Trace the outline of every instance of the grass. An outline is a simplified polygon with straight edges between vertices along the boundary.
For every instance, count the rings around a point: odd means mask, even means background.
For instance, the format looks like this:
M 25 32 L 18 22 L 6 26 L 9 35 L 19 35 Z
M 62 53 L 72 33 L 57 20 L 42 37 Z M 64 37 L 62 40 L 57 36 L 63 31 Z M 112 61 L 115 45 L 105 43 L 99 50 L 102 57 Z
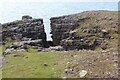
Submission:
M 1 45 L 0 47 L 0 60 L 2 60 L 2 51 L 3 47 Z M 0 66 L 0 80 L 2 79 L 2 68 Z
M 15 54 L 10 55 L 6 56 L 6 61 L 8 62 L 5 66 L 4 64 L 3 71 L 3 77 L 12 78 L 29 78 L 27 77 L 32 78 L 40 78 L 49 77 L 49 78 L 54 76 L 58 76 L 53 74 L 55 73 L 54 72 L 52 68 L 56 67 L 54 65 L 54 61 L 58 61 L 59 59 L 55 54 L 48 52 L 50 53 L 44 52 L 35 52 L 33 53 L 29 52 L 31 53 L 25 52 L 21 52 L 23 53 L 18 53 L 18 57 L 14 57 Z M 46 64 L 49 66 L 44 66 L 44 64 Z
M 77 71 L 82 69 L 83 66 L 87 66 L 89 63 L 87 62 L 93 60 L 92 55 L 96 55 L 100 53 L 100 50 L 96 51 L 89 50 L 71 51 L 57 51 L 41 52 L 37 52 L 34 48 L 34 50 L 32 49 L 28 51 L 30 52 L 13 52 L 13 54 L 10 54 L 5 57 L 7 63 L 3 66 L 3 73 L 2 77 L 5 78 L 52 78 L 69 77 L 67 78 L 75 77 L 79 77 L 79 73 Z M 88 70 L 88 73 L 86 77 L 90 77 L 91 76 L 89 72 L 90 71 L 92 71 L 94 73 L 93 75 L 97 73 L 99 74 L 99 71 L 102 70 L 102 71 L 104 70 L 113 69 L 110 67 L 112 64 L 109 65 L 104 65 L 106 64 L 110 64 L 106 62 L 102 63 L 101 63 L 98 61 L 95 63 L 94 64 L 98 66 L 89 70 L 89 67 L 86 67 L 86 70 Z M 78 74 L 72 75 L 66 75 L 65 70 L 66 69 L 70 69 L 70 68 L 74 69 L 74 71 Z M 80 62 L 82 61 L 85 61 L 85 63 Z M 76 55 L 76 57 L 72 57 L 75 55 Z M 106 69 L 102 69 L 105 67 L 106 67 Z M 99 69 L 101 70 L 97 71 L 99 67 Z M 43 65 L 46 64 L 47 64 L 47 66 Z M 103 65 L 101 68 L 100 65 Z M 77 65 L 75 64 L 80 63 Z M 87 58 L 88 57 L 90 58 Z
M 3 66 L 3 70 L 2 74 L 3 74 L 0 78 L 2 77 L 3 78 L 57 78 L 61 77 L 74 78 L 72 77 L 78 78 L 79 76 L 79 71 L 83 69 L 87 70 L 88 72 L 86 76 L 85 77 L 89 78 L 93 77 L 97 74 L 102 77 L 104 76 L 100 74 L 103 72 L 109 71 L 112 72 L 110 73 L 115 72 L 116 67 L 113 67 L 113 64 L 111 59 L 114 57 L 112 56 L 109 57 L 108 53 L 111 53 L 111 56 L 113 52 L 109 52 L 103 53 L 101 52 L 104 51 L 99 48 L 101 45 L 94 51 L 90 50 L 71 51 L 57 51 L 41 52 L 37 52 L 37 49 L 34 49 L 31 47 L 30 46 L 28 52 L 13 52 L 12 54 L 6 55 L 5 60 L 6 60 L 6 64 Z M 103 29 L 109 30 L 111 31 L 111 35 L 116 37 L 118 35 L 113 32 L 118 28 L 112 28 L 117 25 L 112 24 L 117 20 L 116 12 L 104 12 L 103 10 L 100 14 L 100 12 L 89 13 L 89 12 L 84 13 L 84 12 L 79 15 L 73 15 L 73 17 L 76 21 L 80 18 L 81 18 L 80 25 L 76 33 L 79 37 L 79 35 L 85 36 L 85 39 L 92 41 L 97 38 L 96 36 L 88 37 L 86 36 L 95 33 L 89 33 L 83 32 L 83 29 L 86 27 L 91 30 L 95 28 L 94 27 L 98 26 L 98 28 Z M 107 44 L 111 44 L 107 46 L 112 46 L 112 48 L 116 48 L 117 46 L 118 41 L 115 39 L 109 40 L 102 44 L 104 46 L 106 46 Z M 13 41 L 12 42 L 10 38 L 7 38 L 7 43 L 2 49 L 2 46 L 0 46 L 0 51 L 11 44 Z M 73 69 L 75 73 L 73 74 L 68 75 L 65 73 L 65 69 L 71 69 L 71 68 Z M 109 16 L 111 17 L 112 14 L 112 21 L 107 19 L 110 17 Z M 98 31 L 96 34 L 97 35 L 101 35 Z M 90 19 L 86 18 L 88 17 L 92 17 Z M 18 21 L 18 23 L 23 23 L 20 21 Z M 105 60 L 108 58 L 110 60 Z M 103 18 L 107 17 L 106 18 L 106 19 Z M 101 55 L 104 54 L 104 56 Z M 17 42 L 16 40 L 15 42 Z M 1 67 L 0 69 L 1 71 Z M 92 71 L 92 75 L 91 73 Z

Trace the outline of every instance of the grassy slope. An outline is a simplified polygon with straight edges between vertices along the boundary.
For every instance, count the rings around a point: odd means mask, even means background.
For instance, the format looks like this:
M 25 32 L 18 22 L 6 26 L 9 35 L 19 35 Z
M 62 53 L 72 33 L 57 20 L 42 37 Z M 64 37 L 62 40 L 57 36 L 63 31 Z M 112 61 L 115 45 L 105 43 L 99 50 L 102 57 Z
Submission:
M 101 51 L 93 51 L 87 50 L 89 51 L 84 50 L 78 51 L 71 51 L 67 52 L 65 51 L 57 52 L 53 51 L 49 52 L 37 52 L 34 50 L 33 52 L 32 49 L 29 53 L 27 52 L 23 52 L 19 53 L 18 52 L 17 57 L 13 57 L 17 54 L 12 54 L 6 56 L 5 58 L 7 62 L 4 66 L 3 69 L 3 78 L 44 78 L 63 77 L 79 77 L 79 75 L 78 71 L 84 69 L 88 71 L 88 75 L 87 73 L 86 77 L 95 77 L 96 74 L 103 76 L 105 76 L 100 73 L 105 72 L 110 72 L 115 75 L 117 70 L 117 69 L 114 65 L 113 67 L 114 63 L 112 61 L 113 56 L 108 56 L 109 53 L 107 52 L 103 54 L 107 54 L 103 56 L 100 54 L 102 54 Z M 69 75 L 68 76 L 65 72 L 65 69 L 69 69 L 70 68 L 74 69 L 74 73 Z M 44 66 L 44 64 L 45 63 L 49 66 Z M 113 52 L 108 51 L 112 54 Z M 105 59 L 109 58 L 108 59 L 108 60 Z M 91 73 L 92 71 L 92 75 Z M 94 61 L 95 60 L 97 61 Z M 69 62 L 71 63 L 68 63 Z
M 2 46 L 0 46 L 0 62 L 2 59 L 2 54 L 1 56 L 2 50 Z M 1 80 L 2 76 L 2 68 L 0 68 L 0 80 Z
M 90 11 L 86 12 L 83 12 L 79 14 L 75 15 L 73 15 L 73 19 L 77 19 L 76 20 L 80 18 L 88 18 L 90 19 L 86 19 L 80 22 L 80 25 L 78 29 L 77 30 L 77 35 L 82 35 L 84 36 L 92 34 L 99 35 L 100 37 L 101 33 L 85 33 L 82 31 L 84 27 L 85 28 L 92 30 L 97 27 L 100 27 L 97 29 L 105 29 L 109 31 L 110 32 L 110 36 L 114 37 L 116 39 L 110 39 L 103 43 L 99 46 L 98 46 L 100 49 L 100 46 L 108 45 L 108 49 L 109 47 L 113 47 L 117 45 L 115 43 L 117 42 L 118 34 L 119 33 L 115 33 L 118 31 L 118 24 L 117 26 L 118 20 L 118 12 L 116 11 L 93 11 L 89 12 Z M 94 36 L 92 37 L 84 37 L 88 40 L 92 40 L 98 37 Z
M 18 57 L 12 57 L 15 55 L 13 54 L 6 57 L 6 61 L 9 62 L 4 66 L 3 71 L 3 77 L 14 77 L 12 78 L 16 77 L 19 78 L 17 77 L 25 78 L 30 77 L 28 78 L 33 78 L 33 77 L 37 78 L 42 77 L 40 78 L 45 77 L 53 77 L 54 75 L 54 71 L 51 69 L 55 67 L 54 65 L 53 67 L 54 61 L 58 60 L 58 59 L 55 54 L 47 53 L 39 53 L 35 52 L 33 53 L 23 52 L 25 53 L 20 53 Z M 44 64 L 45 63 L 49 66 L 44 66 Z M 29 58 L 26 58 L 27 57 Z
M 117 56 L 116 56 L 112 53 L 117 53 L 116 50 L 112 49 L 113 50 L 104 51 L 100 49 L 96 49 L 96 51 L 85 50 L 77 51 L 70 51 L 66 52 L 66 51 L 57 52 L 53 51 L 47 52 L 36 52 L 38 51 L 34 49 L 30 49 L 29 52 L 14 52 L 17 54 L 13 54 L 15 53 L 6 56 L 5 58 L 7 63 L 3 66 L 3 78 L 40 78 L 47 77 L 45 78 L 58 77 L 79 77 L 79 71 L 83 69 L 87 70 L 88 72 L 89 73 L 85 76 L 88 77 L 110 77 L 102 72 L 109 72 L 116 77 L 117 75 L 117 64 L 113 61 L 117 60 Z M 104 14 L 106 15 L 102 16 L 100 12 L 100 14 L 98 14 L 99 12 L 94 13 L 97 14 L 94 16 L 94 14 L 85 13 L 84 12 L 79 15 L 72 16 L 76 19 L 80 17 L 87 17 L 85 16 L 80 16 L 84 14 L 84 15 L 88 14 L 86 15 L 94 17 L 99 16 L 98 20 L 96 19 L 84 22 L 80 27 L 78 30 L 78 34 L 84 34 L 81 30 L 82 27 L 86 26 L 90 28 L 92 28 L 90 23 L 92 23 L 98 21 L 99 21 L 98 27 L 99 26 L 105 28 L 105 29 L 115 31 L 116 28 L 112 28 L 114 22 L 111 21 L 110 20 L 108 25 L 105 24 L 107 23 L 102 23 L 107 21 L 105 20 L 100 20 L 103 18 L 107 16 L 110 16 L 113 15 L 105 12 L 101 13 Z M 112 47 L 117 48 L 118 41 L 117 43 L 116 37 L 115 39 L 109 40 L 105 42 L 112 45 Z M 73 74 L 68 75 L 65 73 L 65 69 L 68 69 L 71 68 L 75 71 L 74 72 Z M 116 17 L 117 16 L 112 16 L 113 21 L 117 20 Z M 117 34 L 113 34 L 113 36 L 117 36 Z M 44 66 L 44 64 L 46 64 L 49 66 Z M 112 12 L 114 13 L 112 14 L 118 14 L 116 13 Z M 0 50 L 2 50 L 1 48 L 0 46 Z M 9 45 L 10 43 L 6 44 Z M 112 36 L 112 31 L 111 34 Z M 108 27 L 109 25 L 109 29 Z M 104 22 L 101 22 L 102 21 Z

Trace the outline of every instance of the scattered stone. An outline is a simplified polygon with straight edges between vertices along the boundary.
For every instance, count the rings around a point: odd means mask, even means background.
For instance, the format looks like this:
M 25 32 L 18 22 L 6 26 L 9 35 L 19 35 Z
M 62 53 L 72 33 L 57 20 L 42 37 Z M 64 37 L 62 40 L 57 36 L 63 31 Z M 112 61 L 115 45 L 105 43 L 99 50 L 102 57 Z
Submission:
M 97 74 L 95 74 L 95 77 L 99 77 L 99 75 Z
M 3 53 L 3 55 L 9 54 L 15 49 L 13 48 L 10 48 L 6 49 Z
M 118 52 L 113 52 L 114 57 L 115 56 L 118 56 Z
M 62 80 L 66 80 L 67 78 L 66 77 L 62 77 Z
M 24 41 L 31 41 L 31 38 L 27 38 L 25 37 L 20 40 Z
M 107 45 L 105 45 L 100 47 L 104 50 L 108 49 L 107 48 Z
M 107 34 L 108 32 L 108 31 L 104 29 L 100 31 L 102 31 L 102 33 Z
M 73 73 L 73 69 L 65 69 L 65 73 L 68 74 L 72 74 Z
M 41 50 L 41 52 L 48 52 L 49 50 L 44 48 L 44 49 Z
M 10 53 L 12 51 L 22 52 L 23 51 L 28 51 L 28 49 L 27 45 L 34 46 L 32 45 L 40 47 L 42 46 L 42 40 L 40 39 L 36 39 L 38 40 L 25 41 L 17 42 L 13 43 L 10 47 L 9 45 L 4 52 L 5 53 Z M 41 45 L 40 46 L 40 44 L 41 44 Z M 16 49 L 17 49 L 17 50 L 16 51 Z M 42 49 L 42 51 L 43 51 L 43 50 Z
M 65 49 L 61 46 L 56 46 L 54 47 L 50 47 L 49 49 L 57 51 L 63 51 Z
M 87 72 L 86 70 L 81 70 L 79 73 L 80 78 L 82 78 L 86 76 Z
M 70 62 L 67 62 L 68 65 Z

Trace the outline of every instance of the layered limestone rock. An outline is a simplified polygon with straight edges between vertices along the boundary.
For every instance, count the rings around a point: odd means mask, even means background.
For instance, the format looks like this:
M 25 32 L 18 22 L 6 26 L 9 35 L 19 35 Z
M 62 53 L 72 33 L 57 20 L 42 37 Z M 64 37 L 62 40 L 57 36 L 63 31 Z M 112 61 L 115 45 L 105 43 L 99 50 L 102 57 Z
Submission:
M 28 41 L 41 39 L 42 42 L 41 42 L 43 47 L 56 46 L 61 46 L 66 50 L 72 50 L 79 49 L 77 50 L 84 49 L 91 49 L 93 50 L 99 47 L 102 49 L 107 49 L 117 45 L 119 31 L 118 33 L 118 12 L 116 11 L 105 11 L 101 10 L 103 11 L 88 11 L 77 14 L 69 15 L 58 17 L 53 17 L 49 20 L 51 20 L 51 31 L 53 42 L 47 41 L 46 40 L 46 34 L 44 30 L 43 19 L 34 19 L 30 16 L 27 15 L 23 16 L 22 15 L 22 20 L 18 20 L 13 22 L 2 24 L 3 29 L 1 33 L 2 33 L 2 37 L 4 42 L 7 41 L 9 41 L 9 39 L 13 40 Z M 36 44 L 37 43 L 33 44 L 36 45 Z M 39 44 L 38 42 L 37 44 Z
M 51 32 L 54 46 L 55 45 L 59 45 L 61 40 L 65 39 L 69 36 L 69 32 L 77 28 L 78 28 L 79 24 L 74 20 L 73 21 L 70 17 L 69 19 L 70 16 L 65 16 L 61 17 L 54 17 L 50 19 L 51 21 Z
M 45 46 L 46 42 L 46 34 L 44 30 L 44 28 L 43 19 L 34 19 L 30 16 L 26 15 L 24 16 L 22 16 L 22 20 L 18 20 L 13 22 L 2 24 L 2 29 L 3 29 L 2 31 L 3 41 L 8 41 L 9 39 L 14 40 L 26 41 L 27 40 L 34 40 L 41 39 L 43 44 L 40 46 Z
M 83 49 L 91 49 L 93 50 L 97 48 L 97 47 L 101 47 L 102 49 L 106 49 L 111 47 L 112 45 L 113 47 L 112 40 L 114 43 L 116 39 L 117 41 L 118 35 L 118 17 L 118 13 L 115 11 L 88 11 L 84 12 L 77 14 L 70 15 L 58 17 L 53 17 L 49 20 L 51 20 L 51 33 L 52 35 L 53 43 L 55 46 L 59 45 L 63 46 L 66 50 Z

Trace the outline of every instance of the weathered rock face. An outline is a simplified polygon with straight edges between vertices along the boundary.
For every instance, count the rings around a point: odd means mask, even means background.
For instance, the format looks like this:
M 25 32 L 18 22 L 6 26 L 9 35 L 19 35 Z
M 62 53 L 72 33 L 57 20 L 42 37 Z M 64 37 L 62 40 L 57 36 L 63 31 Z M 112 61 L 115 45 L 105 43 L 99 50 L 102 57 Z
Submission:
M 75 29 L 78 28 L 79 24 L 75 21 L 68 17 L 71 17 L 69 16 L 65 16 L 61 17 L 54 17 L 50 19 L 51 21 L 51 32 L 54 46 L 55 45 L 59 45 L 60 41 L 67 38 L 69 35 L 68 35 L 70 31 Z
M 103 49 L 106 49 L 111 47 L 111 41 L 117 40 L 118 36 L 117 34 L 118 32 L 118 16 L 117 18 L 118 13 L 114 11 L 86 11 L 88 12 L 83 12 L 79 14 L 68 15 L 66 16 L 58 17 L 54 17 L 50 19 L 51 21 L 51 31 L 53 42 L 53 43 L 55 46 L 59 45 L 63 46 L 66 50 L 81 49 L 90 49 L 94 50 L 95 48 L 100 47 Z
M 42 47 L 43 46 L 45 46 L 46 42 L 46 34 L 44 30 L 43 19 L 32 19 L 32 17 L 28 16 L 24 16 L 23 15 L 22 20 L 18 20 L 13 22 L 2 24 L 3 32 L 2 31 L 3 41 L 6 41 L 7 39 L 18 40 L 22 40 L 20 41 L 28 39 L 30 40 L 34 40 L 41 39 L 43 43 Z
M 46 34 L 44 30 L 43 19 L 32 19 L 32 17 L 27 15 L 23 16 L 22 15 L 22 20 L 19 20 L 12 22 L 4 24 L 2 24 L 3 29 L 1 30 L 3 41 L 6 41 L 10 39 L 15 40 L 28 41 L 41 39 L 40 43 L 37 43 L 38 44 L 42 44 L 38 46 L 48 47 L 47 48 L 51 46 L 62 46 L 65 50 L 84 49 L 91 49 L 93 50 L 99 47 L 103 49 L 106 49 L 115 46 L 117 46 L 118 36 L 119 32 L 118 31 L 118 13 L 115 11 L 88 11 L 84 12 L 77 14 L 70 15 L 58 17 L 53 17 L 49 20 L 51 20 L 51 31 L 53 42 L 47 41 L 46 40 Z M 36 43 L 34 44 L 31 45 L 36 45 Z

